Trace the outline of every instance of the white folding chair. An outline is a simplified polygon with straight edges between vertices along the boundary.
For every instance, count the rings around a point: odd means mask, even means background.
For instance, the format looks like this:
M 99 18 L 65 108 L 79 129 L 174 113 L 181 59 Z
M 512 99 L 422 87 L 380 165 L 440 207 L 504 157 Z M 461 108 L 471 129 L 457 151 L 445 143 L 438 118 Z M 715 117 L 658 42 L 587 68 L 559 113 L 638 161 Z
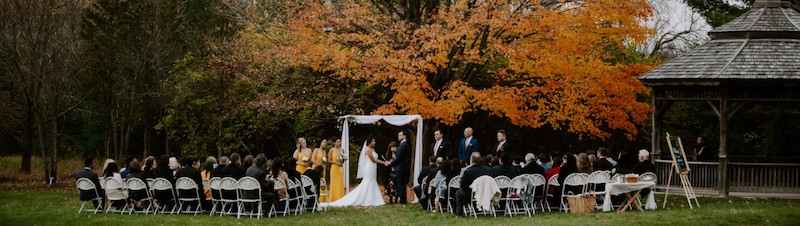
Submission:
M 220 213 L 220 217 L 223 214 L 230 215 L 234 214 L 234 208 L 237 208 L 238 202 L 237 180 L 231 177 L 224 177 L 220 182 L 220 201 L 222 204 Z
M 86 178 L 79 178 L 76 182 L 76 186 L 79 191 L 79 196 L 81 193 L 88 194 L 93 194 L 95 198 L 81 198 L 78 200 L 83 201 L 81 206 L 78 212 L 80 214 L 84 208 L 87 202 L 91 202 L 95 201 L 97 204 L 94 210 L 94 214 L 102 210 L 103 204 L 103 196 L 100 196 L 97 188 L 95 184 L 90 180 Z
M 318 202 L 319 196 L 317 193 L 317 189 L 315 185 L 313 180 L 309 177 L 305 175 L 301 175 L 301 179 L 302 189 L 305 195 L 305 204 L 304 206 L 311 209 L 311 212 L 315 212 L 317 210 L 318 206 Z M 311 204 L 310 206 L 308 205 Z
M 286 184 L 280 179 L 275 178 L 273 181 L 274 183 L 274 189 L 277 193 L 279 197 L 277 202 L 271 206 L 268 216 L 269 218 L 273 214 L 277 215 L 278 213 L 282 213 L 285 217 L 290 211 L 289 204 L 289 200 L 290 196 Z M 275 207 L 281 205 L 282 209 L 280 211 Z M 280 195 L 281 192 L 287 196 L 281 198 Z
M 99 177 L 98 179 L 100 183 L 100 189 L 104 189 L 105 187 L 105 182 L 107 178 L 105 177 Z
M 214 177 L 209 180 L 209 185 L 211 192 L 212 209 L 210 211 L 210 215 L 214 215 L 214 213 L 217 209 L 219 206 L 221 210 L 221 183 L 222 179 L 218 177 Z
M 176 189 L 178 196 L 178 200 L 179 204 L 178 211 L 180 213 L 192 213 L 195 215 L 202 212 L 202 207 L 201 199 L 198 193 L 199 188 L 197 184 L 191 179 L 187 177 L 180 177 L 176 182 Z M 190 208 L 190 204 L 186 203 L 196 203 L 196 207 L 192 211 L 191 209 L 185 210 L 184 207 Z
M 115 208 L 114 212 L 124 213 L 128 205 L 127 198 L 128 200 L 127 191 L 122 181 L 122 180 L 111 177 L 106 177 L 104 191 L 105 189 L 106 199 L 109 203 L 108 207 L 105 212 L 108 213 L 112 209 L 114 202 L 124 202 L 123 206 L 121 210 Z
M 293 202 L 295 204 L 294 209 L 294 214 L 297 215 L 300 211 L 303 204 L 302 190 L 300 186 L 295 180 L 290 179 L 288 180 L 287 181 L 287 191 L 288 191 L 287 195 L 289 198 L 289 205 L 291 206 Z
M 267 203 L 267 201 L 263 200 L 261 186 L 259 182 L 255 178 L 251 177 L 244 177 L 239 179 L 236 186 L 237 187 L 238 205 L 237 218 L 240 218 L 243 214 L 247 215 L 251 217 L 256 216 L 256 218 L 261 218 L 263 215 L 263 204 Z M 246 209 L 245 205 L 249 203 L 258 205 L 256 207 L 250 208 L 250 213 L 243 213 Z M 256 213 L 252 212 L 256 210 Z
M 606 193 L 605 188 L 605 184 L 609 182 L 611 179 L 610 175 L 610 171 L 596 171 L 588 176 L 587 181 L 587 185 L 584 193 L 595 195 L 598 200 L 596 203 L 596 208 L 601 210 L 602 206 L 602 202 Z
M 469 203 L 464 210 L 465 210 L 465 214 L 471 213 L 476 219 L 478 214 L 487 215 L 491 215 L 496 218 L 494 203 L 490 204 L 487 209 L 483 208 L 479 210 L 477 204 L 477 197 L 478 193 L 474 188 L 470 195 L 471 199 Z M 496 181 L 490 176 L 483 175 L 475 179 L 470 187 L 475 187 L 472 185 L 477 185 L 481 183 L 495 183 L 496 187 Z
M 326 180 L 321 178 L 320 183 L 320 191 L 319 196 L 320 198 L 324 197 L 326 205 L 324 206 L 323 210 L 326 210 L 329 205 L 330 201 L 329 194 L 330 191 L 326 181 L 324 181 Z
M 545 209 L 545 204 L 547 196 L 547 182 L 543 175 L 539 174 L 526 174 L 529 183 L 529 187 L 532 199 L 529 203 L 531 209 L 533 214 L 535 214 L 536 204 L 538 202 L 543 212 Z M 540 187 L 542 192 L 540 193 L 538 192 Z
M 582 173 L 573 173 L 568 175 L 561 186 L 561 198 L 559 199 L 561 208 L 564 212 L 568 212 L 569 208 L 566 201 L 567 189 L 571 187 L 580 187 L 576 190 L 581 192 L 575 195 L 583 194 L 582 193 L 585 189 L 586 183 L 587 185 L 586 179 L 588 178 L 588 174 Z
M 161 212 L 165 211 L 168 206 L 172 203 L 172 208 L 169 214 L 174 214 L 177 207 L 175 192 L 171 182 L 164 178 L 156 178 L 153 182 L 153 184 L 150 188 L 156 208 L 155 212 Z
M 142 213 L 146 214 L 150 213 L 153 206 L 152 195 L 148 189 L 146 184 L 141 179 L 137 178 L 130 178 L 126 180 L 126 186 L 128 190 L 129 200 L 134 201 L 129 203 L 129 214 L 135 213 Z M 146 207 L 141 211 L 135 211 L 135 202 L 143 203 L 147 203 Z M 144 195 L 144 197 L 140 196 Z
M 507 188 L 507 193 L 503 199 L 506 201 L 505 209 L 506 209 L 505 213 L 511 217 L 515 214 L 526 214 L 530 217 L 532 212 L 528 209 L 528 205 L 523 197 L 531 195 L 528 189 L 528 177 L 525 175 L 520 175 L 510 180 L 506 186 Z M 518 207 L 522 206 L 522 210 Z M 497 186 L 500 186 L 499 182 Z M 497 181 L 497 178 L 494 179 Z
M 451 213 L 455 213 L 455 194 L 458 189 L 460 189 L 460 183 L 461 177 L 460 175 L 452 178 L 448 184 L 447 190 L 448 190 L 447 194 L 448 194 L 447 200 L 448 208 Z
M 448 187 L 446 183 L 446 178 L 445 178 L 438 181 L 434 184 L 431 186 L 435 186 L 434 189 L 435 196 L 438 202 L 439 202 L 438 209 L 439 213 L 443 213 L 445 212 L 445 208 L 449 208 L 442 203 L 442 201 L 447 202 L 448 200 L 447 194 L 448 192 Z M 443 191 L 441 194 L 438 192 L 441 188 Z
M 505 176 L 499 176 L 492 179 L 496 180 L 495 181 L 501 192 L 500 201 L 499 205 L 503 205 L 507 204 L 507 197 L 509 193 L 508 188 L 511 179 Z M 494 210 L 498 211 L 502 211 L 506 212 L 510 210 L 506 209 L 503 209 L 497 208 Z
M 657 177 L 655 173 L 651 172 L 646 172 L 638 176 L 637 182 L 646 181 L 651 181 L 655 182 L 657 181 Z
M 554 193 L 556 193 L 560 192 L 559 189 L 560 185 L 558 179 L 559 174 L 554 174 L 547 182 L 547 186 L 544 191 L 544 197 L 543 198 L 547 207 L 547 211 L 552 211 L 553 207 L 550 206 L 550 203 L 548 199 L 550 197 L 555 197 L 555 194 L 551 194 L 549 190 L 553 187 Z M 556 200 L 553 201 L 555 201 L 560 204 L 560 201 Z M 556 207 L 557 210 L 560 207 Z

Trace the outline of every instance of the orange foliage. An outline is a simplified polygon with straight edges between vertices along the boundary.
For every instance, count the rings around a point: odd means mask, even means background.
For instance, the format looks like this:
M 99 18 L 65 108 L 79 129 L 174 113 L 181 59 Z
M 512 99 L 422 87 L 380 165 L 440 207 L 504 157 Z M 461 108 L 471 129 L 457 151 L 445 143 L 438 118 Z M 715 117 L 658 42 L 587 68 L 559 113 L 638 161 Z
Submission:
M 377 114 L 418 114 L 450 125 L 460 123 L 464 113 L 482 110 L 510 119 L 513 124 L 537 128 L 546 125 L 558 130 L 566 130 L 584 136 L 607 138 L 612 130 L 621 130 L 631 139 L 637 132 L 636 126 L 646 122 L 650 109 L 649 104 L 637 101 L 637 96 L 649 92 L 635 77 L 651 68 L 647 65 L 612 62 L 610 49 L 626 49 L 625 43 L 639 43 L 652 32 L 640 22 L 651 14 L 647 0 L 620 0 L 550 1 L 504 1 L 494 0 L 456 1 L 450 5 L 439 5 L 428 15 L 410 19 L 399 16 L 406 14 L 389 12 L 369 1 L 346 0 L 335 6 L 325 5 L 324 1 L 296 3 L 288 7 L 287 32 L 290 40 L 278 46 L 272 57 L 283 59 L 288 63 L 337 76 L 359 79 L 391 89 L 394 93 L 390 101 L 373 112 Z

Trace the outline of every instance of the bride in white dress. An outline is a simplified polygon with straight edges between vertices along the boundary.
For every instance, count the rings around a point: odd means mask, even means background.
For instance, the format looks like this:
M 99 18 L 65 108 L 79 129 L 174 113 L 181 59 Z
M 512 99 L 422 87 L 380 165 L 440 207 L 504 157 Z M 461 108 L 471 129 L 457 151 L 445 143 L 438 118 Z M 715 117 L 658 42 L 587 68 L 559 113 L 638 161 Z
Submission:
M 328 204 L 333 207 L 358 206 L 381 206 L 385 204 L 383 197 L 383 195 L 377 182 L 377 163 L 383 164 L 384 162 L 379 160 L 374 150 L 376 143 L 375 139 L 370 139 L 368 145 L 366 141 L 365 144 L 362 148 L 359 160 L 359 167 L 358 169 L 357 178 L 363 178 L 360 184 L 343 197 L 334 202 Z

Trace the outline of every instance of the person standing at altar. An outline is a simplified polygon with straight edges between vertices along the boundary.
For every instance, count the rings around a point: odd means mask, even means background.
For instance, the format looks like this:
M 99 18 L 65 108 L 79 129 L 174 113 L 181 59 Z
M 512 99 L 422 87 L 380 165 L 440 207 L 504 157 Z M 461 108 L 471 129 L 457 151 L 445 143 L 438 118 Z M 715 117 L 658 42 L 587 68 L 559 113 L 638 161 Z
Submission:
M 407 204 L 406 188 L 407 180 L 408 179 L 409 163 L 410 146 L 407 140 L 407 134 L 404 130 L 398 133 L 398 139 L 400 143 L 395 154 L 396 158 L 390 162 L 387 161 L 384 165 L 388 167 L 391 166 L 395 172 L 395 176 L 396 184 L 398 187 L 398 195 L 400 199 L 401 204 Z
M 344 179 L 343 164 L 347 157 L 344 155 L 344 151 L 341 146 L 341 139 L 336 139 L 333 146 L 328 152 L 328 158 L 330 165 L 330 182 L 328 185 L 329 193 L 328 197 L 330 202 L 336 201 L 345 195 L 344 192 Z
M 440 157 L 446 160 L 449 156 L 450 158 L 449 148 L 449 144 L 450 143 L 445 140 L 443 140 L 443 134 L 441 130 L 442 129 L 437 129 L 434 133 L 434 137 L 435 141 L 432 143 L 431 148 L 431 152 L 433 156 Z
M 300 174 L 304 173 L 307 168 L 311 166 L 312 150 L 307 147 L 306 139 L 302 137 L 297 139 L 297 148 L 292 156 L 296 161 L 296 171 Z
M 511 147 L 509 142 L 507 142 L 507 136 L 506 131 L 501 129 L 497 131 L 497 138 L 498 142 L 495 146 L 493 150 L 495 151 L 494 155 L 497 156 L 501 156 L 501 153 L 511 154 L 511 150 L 510 149 Z
M 385 195 L 389 198 L 389 203 L 399 203 L 399 197 L 398 186 L 396 183 L 396 173 L 391 169 L 386 170 L 384 185 L 384 191 Z M 383 156 L 383 160 L 387 162 L 391 162 L 396 158 L 396 154 L 398 146 L 398 143 L 392 140 L 389 144 L 387 149 Z
M 477 139 L 473 137 L 473 130 L 471 127 L 467 127 L 464 131 L 464 138 L 461 139 L 459 143 L 458 155 L 458 159 L 463 162 L 466 162 L 470 156 L 474 152 L 479 152 L 479 143 Z

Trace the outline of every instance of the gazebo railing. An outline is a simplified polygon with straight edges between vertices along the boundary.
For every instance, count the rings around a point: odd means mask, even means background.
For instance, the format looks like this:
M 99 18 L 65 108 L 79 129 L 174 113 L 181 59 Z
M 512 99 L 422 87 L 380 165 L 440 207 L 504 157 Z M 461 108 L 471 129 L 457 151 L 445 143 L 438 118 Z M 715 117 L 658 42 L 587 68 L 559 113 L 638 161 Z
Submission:
M 718 190 L 718 176 L 719 162 L 689 162 L 691 172 L 687 175 L 694 189 L 711 190 Z M 669 160 L 656 160 L 655 167 L 656 165 L 656 173 L 658 176 L 658 181 L 659 187 L 665 186 L 667 182 L 672 162 Z M 674 172 L 670 186 L 681 189 L 681 184 L 680 180 Z
M 727 171 L 728 171 L 726 187 L 727 185 L 730 192 L 755 193 L 800 193 L 800 163 L 751 163 L 729 162 Z M 704 190 L 708 192 L 719 192 L 719 162 L 689 162 L 691 171 L 688 175 L 694 189 L 699 190 Z M 671 161 L 667 160 L 656 160 L 655 164 L 658 177 L 658 188 L 663 189 L 670 185 L 670 189 L 681 189 L 680 180 L 674 175 L 671 182 L 668 186 L 667 181 L 670 171 Z
M 731 192 L 747 192 L 784 193 L 788 192 L 793 193 L 800 192 L 800 164 L 796 163 L 729 163 L 729 184 Z

